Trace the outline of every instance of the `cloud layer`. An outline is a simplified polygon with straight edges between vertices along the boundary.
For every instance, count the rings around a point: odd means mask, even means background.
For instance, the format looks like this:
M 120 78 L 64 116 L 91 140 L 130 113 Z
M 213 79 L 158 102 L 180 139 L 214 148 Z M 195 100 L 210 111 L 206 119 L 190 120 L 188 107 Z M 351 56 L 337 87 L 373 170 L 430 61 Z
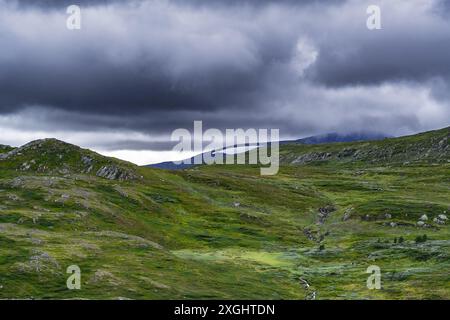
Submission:
M 449 96 L 450 64 L 450 23 L 445 14 L 447 8 L 444 1 L 332 1 L 203 1 L 197 0 L 77 1 L 82 10 L 82 30 L 71 31 L 66 28 L 66 6 L 74 1 L 0 1 L 0 128 L 10 134 L 0 137 L 0 143 L 20 143 L 19 139 L 6 139 L 16 132 L 28 132 L 22 140 L 37 133 L 68 138 L 82 134 L 87 136 L 80 144 L 109 152 L 122 149 L 155 150 L 163 148 L 159 143 L 170 135 L 172 130 L 182 127 L 191 128 L 193 120 L 204 120 L 205 126 L 220 128 L 280 128 L 283 137 L 296 137 L 323 132 L 369 130 L 395 134 L 408 133 L 445 126 L 450 118 Z M 375 2 L 381 7 L 382 29 L 371 31 L 366 28 L 367 6 Z M 106 138 L 111 131 L 123 138 L 113 140 Z

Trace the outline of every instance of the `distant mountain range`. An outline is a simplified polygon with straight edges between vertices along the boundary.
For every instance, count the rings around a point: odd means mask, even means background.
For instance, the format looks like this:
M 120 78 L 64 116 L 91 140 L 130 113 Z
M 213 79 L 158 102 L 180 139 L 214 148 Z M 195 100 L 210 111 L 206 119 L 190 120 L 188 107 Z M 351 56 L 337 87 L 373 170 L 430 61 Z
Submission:
M 318 144 L 337 143 L 344 142 L 372 141 L 382 140 L 391 136 L 379 133 L 373 133 L 367 132 L 365 133 L 347 133 L 343 134 L 339 133 L 331 133 L 313 136 L 308 137 L 296 140 L 279 141 L 281 145 L 286 144 L 290 144 L 294 143 L 311 145 Z M 176 164 L 171 161 L 164 162 L 156 164 L 147 165 L 146 167 L 156 168 L 170 170 L 182 170 L 190 167 L 194 165 L 194 161 L 195 157 L 190 158 L 182 160 L 180 164 Z M 207 153 L 201 154 L 202 160 Z M 199 157 L 200 155 L 195 156 Z
M 298 143 L 309 144 L 316 144 L 333 143 L 346 142 L 369 141 L 374 141 L 392 137 L 392 136 L 387 135 L 379 133 L 349 133 L 345 134 L 335 133 L 328 133 L 330 134 L 316 135 L 296 140 L 294 141 Z

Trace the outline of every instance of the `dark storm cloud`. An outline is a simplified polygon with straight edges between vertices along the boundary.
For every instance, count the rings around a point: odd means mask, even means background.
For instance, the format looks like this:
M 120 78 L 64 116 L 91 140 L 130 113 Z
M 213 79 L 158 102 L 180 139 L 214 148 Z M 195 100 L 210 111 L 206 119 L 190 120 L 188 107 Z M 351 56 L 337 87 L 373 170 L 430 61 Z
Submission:
M 140 1 L 141 0 L 130 0 L 126 1 L 122 0 L 7 0 L 5 1 L 13 4 L 17 4 L 22 7 L 28 7 L 51 8 L 61 8 L 66 7 L 70 5 L 91 6 L 100 5 L 106 5 L 114 3 L 122 2 L 126 2 L 128 3 Z
M 274 127 L 294 136 L 330 131 L 355 130 L 369 128 L 373 131 L 418 130 L 440 124 L 448 113 L 448 97 L 446 93 L 450 76 L 450 23 L 442 14 L 443 1 L 427 2 L 393 1 L 289 1 L 218 1 L 182 0 L 122 1 L 104 0 L 18 1 L 19 6 L 12 5 L 13 1 L 0 1 L 0 113 L 39 120 L 29 126 L 30 130 L 61 130 L 84 131 L 132 130 L 151 134 L 168 133 L 177 127 L 191 128 L 193 120 L 203 120 L 208 127 L 225 128 Z M 67 31 L 65 5 L 78 4 L 82 6 L 82 30 Z M 374 2 L 382 7 L 382 30 L 370 31 L 366 28 L 366 7 Z M 119 142 L 101 143 L 105 148 L 160 149 L 166 145 L 126 139 Z
M 327 4 L 338 4 L 346 1 L 344 0 L 166 0 L 173 3 L 185 5 L 206 6 L 212 6 L 249 5 L 258 6 L 270 4 L 284 4 L 307 5 L 316 4 L 320 5 Z M 138 3 L 146 0 L 7 0 L 8 2 L 21 4 L 19 5 L 26 6 L 48 8 L 55 8 L 62 7 L 74 4 L 82 6 L 92 6 L 113 4 L 120 3 Z
M 148 110 L 202 110 L 206 109 L 212 110 L 225 105 L 232 107 L 236 102 L 236 96 L 245 97 L 246 93 L 254 90 L 258 87 L 260 80 L 255 75 L 244 70 L 234 69 L 225 70 L 221 68 L 210 70 L 211 74 L 192 74 L 189 79 L 177 79 L 170 76 L 159 64 L 165 64 L 161 61 L 149 61 L 144 58 L 133 65 L 117 66 L 107 61 L 102 61 L 100 52 L 98 57 L 85 55 L 81 61 L 62 60 L 60 65 L 53 64 L 51 70 L 46 69 L 47 61 L 44 66 L 26 62 L 19 65 L 10 64 L 3 74 L 0 84 L 4 92 L 0 100 L 1 105 L 0 110 L 11 111 L 30 105 L 39 105 L 57 107 L 67 110 L 97 113 L 124 114 L 130 115 Z M 150 67 L 146 63 L 155 65 Z M 228 94 L 233 91 L 233 95 Z
M 151 142 L 131 140 L 125 140 L 121 141 L 106 141 L 99 144 L 97 146 L 106 151 L 123 150 L 147 150 L 160 151 L 171 150 L 179 142 L 162 141 L 164 142 Z
M 333 54 L 332 50 L 323 54 L 314 71 L 316 75 L 316 80 L 331 86 L 340 86 L 381 83 L 388 80 L 392 81 L 403 80 L 423 81 L 435 77 L 446 77 L 450 76 L 450 36 L 446 36 L 442 39 L 425 39 L 420 43 L 415 44 L 407 43 L 403 43 L 400 41 L 384 42 L 387 47 L 380 48 L 379 44 L 368 43 L 360 47 L 357 53 L 351 54 L 345 58 L 337 57 Z
M 286 4 L 299 6 L 320 5 L 320 6 L 327 5 L 343 4 L 346 0 L 168 0 L 174 3 L 201 6 L 207 7 L 208 6 L 226 6 L 235 5 L 242 6 L 249 5 L 256 6 L 273 5 Z
M 128 23 L 120 14 L 120 10 L 105 17 L 105 23 L 97 21 L 97 16 L 89 15 L 83 18 L 86 31 L 72 32 L 65 29 L 64 20 L 52 22 L 56 27 L 44 23 L 39 26 L 42 30 L 11 30 L 17 34 L 8 34 L 8 29 L 1 31 L 5 59 L 0 59 L 1 72 L 0 83 L 3 93 L 0 99 L 0 109 L 7 112 L 33 105 L 54 107 L 74 111 L 131 115 L 152 110 L 215 110 L 221 108 L 242 108 L 243 104 L 254 105 L 256 96 L 261 94 L 272 77 L 283 71 L 284 64 L 288 63 L 295 45 L 291 38 L 296 36 L 293 31 L 282 35 L 280 30 L 270 30 L 271 25 L 261 26 L 263 33 L 257 35 L 249 23 L 234 19 L 238 23 L 242 24 L 243 32 L 237 27 L 228 26 L 228 21 L 220 21 L 220 12 L 198 13 L 194 10 L 186 11 L 187 22 L 163 21 L 163 26 L 154 26 L 150 20 L 158 14 L 172 14 L 174 9 L 168 7 L 152 13 L 150 17 L 141 12 L 137 12 L 137 21 Z M 191 20 L 197 18 L 212 19 L 204 25 Z M 119 24 L 120 34 L 112 33 L 107 22 L 113 27 Z M 30 18 L 23 27 L 33 28 L 32 23 L 40 23 Z M 211 27 L 216 36 L 198 28 Z
M 362 28 L 358 34 L 346 35 L 347 26 L 331 30 L 326 42 L 321 42 L 321 56 L 312 72 L 316 80 L 331 86 L 341 86 L 363 84 L 376 84 L 388 81 L 423 81 L 435 77 L 450 77 L 450 30 L 448 20 L 437 13 L 442 13 L 443 2 L 436 2 L 435 6 L 426 11 L 418 5 L 416 10 L 411 6 L 403 13 L 388 9 L 382 6 L 382 30 L 374 31 Z
M 438 0 L 436 3 L 434 10 L 437 13 L 443 13 L 441 14 L 449 13 L 450 11 L 450 1 L 446 0 Z

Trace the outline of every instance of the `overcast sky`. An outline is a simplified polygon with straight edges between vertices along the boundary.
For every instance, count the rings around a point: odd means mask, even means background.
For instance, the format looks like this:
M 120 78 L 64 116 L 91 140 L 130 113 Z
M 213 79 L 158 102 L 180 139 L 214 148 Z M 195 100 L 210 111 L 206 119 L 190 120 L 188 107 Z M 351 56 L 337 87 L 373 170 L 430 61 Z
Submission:
M 174 158 L 168 142 L 172 130 L 179 128 L 191 129 L 195 120 L 203 120 L 204 128 L 279 128 L 282 138 L 297 138 L 320 133 L 369 131 L 395 135 L 407 134 L 448 126 L 450 117 L 450 6 L 446 0 L 351 0 L 305 1 L 283 0 L 144 0 L 140 1 L 76 0 L 13 1 L 0 0 L 0 143 L 17 146 L 37 138 L 54 137 L 141 164 Z M 67 7 L 70 3 L 81 6 L 81 30 L 67 30 Z M 382 30 L 368 30 L 366 8 L 372 4 L 380 5 Z

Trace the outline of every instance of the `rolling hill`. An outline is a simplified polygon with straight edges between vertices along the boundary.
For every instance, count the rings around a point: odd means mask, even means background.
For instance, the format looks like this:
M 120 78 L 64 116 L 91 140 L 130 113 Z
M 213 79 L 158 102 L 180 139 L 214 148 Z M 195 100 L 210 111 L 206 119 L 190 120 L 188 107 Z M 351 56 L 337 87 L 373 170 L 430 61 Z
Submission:
M 277 176 L 259 176 L 259 166 L 241 165 L 198 166 L 177 171 L 140 167 L 53 139 L 39 140 L 18 148 L 0 146 L 0 298 L 51 299 L 413 299 L 450 299 L 450 229 L 448 220 L 450 209 L 450 159 L 448 142 L 450 127 L 413 136 L 376 141 L 352 142 L 314 145 L 284 144 L 280 148 L 282 166 Z M 367 267 L 378 265 L 382 272 L 382 290 L 367 290 Z M 82 290 L 68 290 L 66 268 L 72 265 L 81 267 Z
M 288 141 L 280 141 L 280 145 L 291 144 L 305 144 L 309 145 L 320 144 L 334 143 L 341 142 L 348 142 L 371 141 L 381 140 L 387 138 L 387 136 L 378 133 L 351 133 L 347 134 L 333 133 L 328 133 L 330 134 L 318 135 L 296 140 Z M 147 167 L 163 169 L 170 170 L 181 170 L 186 169 L 193 166 L 195 162 L 195 157 L 190 157 L 192 158 L 182 160 L 180 164 L 177 164 L 171 161 L 164 162 L 155 164 L 147 165 Z M 204 152 L 201 156 L 202 161 L 206 164 L 203 160 L 207 152 Z M 217 150 L 220 152 L 221 150 Z

